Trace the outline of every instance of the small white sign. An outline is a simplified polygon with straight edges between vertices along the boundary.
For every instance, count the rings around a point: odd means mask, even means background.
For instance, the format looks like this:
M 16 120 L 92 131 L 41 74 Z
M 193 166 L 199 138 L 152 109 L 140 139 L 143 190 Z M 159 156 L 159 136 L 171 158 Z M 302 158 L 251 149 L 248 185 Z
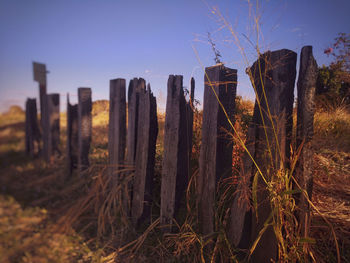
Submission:
M 41 63 L 33 62 L 33 69 L 34 81 L 36 81 L 40 84 L 46 85 L 46 76 L 47 72 L 46 69 L 46 65 Z

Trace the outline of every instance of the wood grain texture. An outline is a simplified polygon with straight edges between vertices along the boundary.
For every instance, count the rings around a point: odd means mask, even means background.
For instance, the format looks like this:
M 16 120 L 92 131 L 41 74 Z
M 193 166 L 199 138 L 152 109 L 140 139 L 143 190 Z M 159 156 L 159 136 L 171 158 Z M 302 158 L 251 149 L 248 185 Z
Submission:
M 156 143 L 158 131 L 157 112 L 156 99 L 152 94 L 149 84 L 147 90 L 141 89 L 139 93 L 139 103 L 137 141 L 138 141 L 137 145 L 135 167 L 135 173 L 133 187 L 133 196 L 131 212 L 132 217 L 132 221 L 135 227 L 139 225 L 142 222 L 150 222 L 150 218 L 152 201 L 153 181 L 154 175 L 155 155 L 156 149 Z
M 206 68 L 203 109 L 202 138 L 200 153 L 199 168 L 199 175 L 197 179 L 197 197 L 199 218 L 202 234 L 209 234 L 214 232 L 214 211 L 217 185 L 219 181 L 232 175 L 232 155 L 233 145 L 229 134 L 232 130 L 227 118 L 218 101 L 220 101 L 227 113 L 229 119 L 234 123 L 235 100 L 237 83 L 237 70 L 224 67 L 221 63 L 215 66 Z
M 109 120 L 108 145 L 109 167 L 110 176 L 116 177 L 116 183 L 119 176 L 119 170 L 123 168 L 125 159 L 126 137 L 126 84 L 125 79 L 119 79 L 110 80 L 110 97 Z
M 167 225 L 168 227 L 163 229 L 166 231 L 171 231 L 172 219 L 176 214 L 184 197 L 184 193 L 187 187 L 189 172 L 189 161 L 190 141 L 192 137 L 191 131 L 189 128 L 189 119 L 190 115 L 188 106 L 186 104 L 183 87 L 183 77 L 179 75 L 170 75 L 168 80 L 165 124 L 164 137 L 164 152 L 162 168 L 161 195 L 161 208 L 160 217 L 162 225 Z
M 313 126 L 315 110 L 315 96 L 318 68 L 317 64 L 313 56 L 312 50 L 312 46 L 304 46 L 301 51 L 300 58 L 300 64 L 299 75 L 297 85 L 298 96 L 297 105 L 297 148 L 302 147 L 296 167 L 296 178 L 301 188 L 307 192 L 309 198 L 312 199 L 313 171 L 313 150 L 311 141 L 313 136 Z M 298 213 L 298 217 L 301 229 L 301 233 L 305 236 L 308 236 L 308 231 L 310 223 L 310 214 L 308 201 L 303 194 L 298 194 L 296 200 L 299 209 Z
M 60 102 L 59 94 L 48 94 L 44 96 L 44 100 L 43 123 L 44 123 L 43 130 L 43 153 L 45 161 L 49 163 L 53 161 L 53 156 L 61 154 L 59 146 L 60 142 L 60 107 L 59 100 Z
M 292 114 L 294 98 L 294 87 L 296 75 L 296 66 L 297 54 L 291 50 L 284 49 L 271 52 L 269 51 L 261 55 L 259 59 L 254 63 L 250 69 L 253 77 L 253 83 L 257 91 L 257 95 L 254 111 L 253 121 L 257 127 L 255 141 L 255 154 L 254 158 L 265 177 L 269 181 L 281 167 L 287 168 L 290 154 L 290 147 L 292 132 Z M 257 195 L 258 207 L 257 212 L 258 218 L 254 214 L 252 225 L 252 240 L 256 239 L 265 222 L 268 218 L 271 212 L 271 208 L 268 191 L 266 189 L 266 185 L 259 175 Z M 271 227 L 265 231 L 252 256 L 253 262 L 270 262 L 271 259 L 276 260 L 277 254 L 277 240 Z M 260 101 L 261 111 L 259 110 L 258 101 Z M 269 110 L 271 114 L 272 120 L 268 115 Z M 253 176 L 257 169 L 253 169 Z

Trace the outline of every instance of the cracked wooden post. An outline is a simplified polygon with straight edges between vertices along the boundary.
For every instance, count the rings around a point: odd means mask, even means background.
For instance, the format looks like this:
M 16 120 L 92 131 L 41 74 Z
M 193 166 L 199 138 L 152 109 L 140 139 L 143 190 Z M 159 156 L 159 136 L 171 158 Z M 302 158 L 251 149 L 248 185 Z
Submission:
M 155 162 L 156 142 L 158 133 L 157 110 L 156 100 L 151 91 L 149 83 L 146 90 L 144 89 L 139 90 L 138 126 L 137 135 L 137 145 L 135 167 L 135 173 L 133 187 L 133 197 L 131 211 L 132 221 L 134 226 L 138 226 L 141 222 L 148 222 L 150 221 L 154 171 Z
M 67 131 L 66 129 L 67 135 L 67 166 L 68 174 L 71 175 L 73 171 L 73 169 L 77 169 L 78 157 L 78 105 L 76 104 L 74 105 L 70 104 L 69 98 L 69 94 L 67 94 Z
M 199 174 L 197 180 L 197 197 L 198 213 L 201 231 L 204 234 L 210 234 L 214 232 L 214 218 L 215 196 L 217 185 L 219 181 L 232 175 L 232 159 L 233 143 L 229 134 L 232 130 L 231 126 L 220 105 L 219 100 L 228 114 L 229 119 L 234 123 L 233 116 L 235 108 L 235 101 L 237 82 L 237 70 L 224 67 L 221 63 L 215 66 L 206 68 L 204 79 L 205 83 L 204 94 L 203 113 L 202 136 L 199 165 Z
M 146 89 L 145 84 L 145 80 L 141 78 L 135 78 L 132 80 L 130 80 L 128 91 L 128 110 L 127 119 L 128 123 L 127 128 L 126 156 L 126 165 L 130 172 L 126 172 L 127 176 L 134 172 L 135 164 L 136 153 L 137 141 L 138 119 L 139 111 L 138 112 L 139 106 L 139 95 L 140 91 Z M 132 193 L 133 190 L 132 185 L 132 180 L 128 184 L 127 192 L 123 198 L 124 208 L 129 216 L 131 211 Z
M 311 201 L 313 178 L 313 154 L 312 143 L 311 143 L 313 135 L 313 125 L 315 109 L 315 95 L 318 67 L 313 55 L 312 50 L 312 46 L 306 46 L 301 49 L 299 75 L 297 85 L 298 96 L 297 101 L 297 149 L 302 146 L 296 167 L 296 178 L 301 188 L 306 191 L 307 194 Z M 298 213 L 298 217 L 302 235 L 307 237 L 310 224 L 310 214 L 308 201 L 302 193 L 296 197 L 297 204 L 299 209 Z
M 89 168 L 89 154 L 91 141 L 92 129 L 92 117 L 91 113 L 92 109 L 92 96 L 91 88 L 78 88 L 78 167 L 79 173 Z
M 257 126 L 255 141 L 255 154 L 254 158 L 262 173 L 268 182 L 275 176 L 279 169 L 288 168 L 288 162 L 290 155 L 290 147 L 293 121 L 292 116 L 294 97 L 294 87 L 296 75 L 296 68 L 297 54 L 290 50 L 284 49 L 262 54 L 249 70 L 252 75 L 255 87 L 257 92 L 256 104 L 254 111 L 253 121 Z M 256 240 L 266 221 L 269 217 L 271 213 L 271 205 L 268 191 L 262 177 L 258 173 L 257 190 L 257 209 L 258 219 L 254 213 L 252 220 L 252 241 Z M 277 259 L 277 241 L 271 225 L 266 230 L 262 236 L 253 253 L 252 258 L 252 262 L 269 262 Z M 252 174 L 254 175 L 257 170 L 254 168 Z M 272 118 L 268 117 L 270 112 Z M 260 108 L 258 105 L 260 101 Z
M 118 78 L 116 79 L 110 80 L 110 97 L 109 120 L 108 149 L 109 157 L 109 166 L 110 164 L 109 172 L 111 176 L 116 179 L 112 181 L 119 183 L 120 174 L 119 170 L 123 168 L 124 164 L 126 141 L 126 83 L 125 79 Z
M 145 80 L 141 78 L 135 78 L 132 80 L 130 80 L 128 91 L 128 120 L 127 141 L 127 145 L 126 164 L 134 167 L 136 155 L 137 140 L 138 120 L 139 97 L 140 90 L 146 90 L 145 84 Z
M 37 118 L 37 113 L 36 98 L 32 99 L 28 98 L 26 102 L 26 109 L 25 130 L 25 147 L 26 153 L 32 157 L 36 156 L 39 154 L 40 150 L 40 140 L 41 136 Z
M 44 102 L 43 121 L 44 125 L 43 130 L 43 147 L 44 157 L 47 162 L 51 162 L 54 154 L 60 155 L 61 153 L 59 148 L 60 140 L 60 104 L 59 106 L 60 101 L 59 94 L 48 94 L 44 96 Z
M 185 191 L 187 187 L 189 174 L 189 158 L 190 138 L 193 137 L 189 135 L 188 120 L 186 112 L 186 102 L 183 87 L 183 76 L 178 76 L 170 75 L 168 80 L 165 124 L 164 137 L 164 151 L 162 169 L 161 192 L 161 204 L 160 219 L 162 225 L 169 225 L 164 231 L 171 231 L 172 220 L 178 211 L 183 200 Z
M 188 125 L 187 123 L 188 133 L 187 131 L 188 139 L 188 158 L 189 162 L 191 161 L 192 147 L 193 127 L 193 117 L 194 111 L 193 113 L 194 107 L 194 98 L 195 86 L 195 82 L 194 78 L 191 78 L 191 81 L 189 101 L 186 104 L 186 113 L 187 119 Z

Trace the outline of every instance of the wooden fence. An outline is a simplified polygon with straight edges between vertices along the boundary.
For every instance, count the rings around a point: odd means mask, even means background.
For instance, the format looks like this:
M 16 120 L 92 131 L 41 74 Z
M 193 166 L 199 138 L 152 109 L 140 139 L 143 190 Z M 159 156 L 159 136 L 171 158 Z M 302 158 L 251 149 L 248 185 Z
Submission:
M 238 186 L 235 190 L 230 207 L 227 230 L 229 240 L 236 247 L 245 249 L 250 247 L 259 234 L 271 212 L 269 197 L 264 180 L 269 180 L 280 168 L 290 168 L 290 146 L 292 141 L 294 89 L 295 84 L 297 53 L 286 49 L 263 53 L 254 64 L 247 70 L 256 93 L 253 121 L 249 126 L 246 143 L 246 150 L 241 157 L 242 161 Z M 156 99 L 152 94 L 150 86 L 146 87 L 145 80 L 136 78 L 131 80 L 128 89 L 128 108 L 126 104 L 126 79 L 115 79 L 110 81 L 110 102 L 108 143 L 109 163 L 109 175 L 115 177 L 115 185 L 120 183 L 120 168 L 127 171 L 123 173 L 134 173 L 133 181 L 128 183 L 123 205 L 134 226 L 150 221 L 153 191 L 155 157 L 158 128 Z M 199 163 L 199 172 L 195 179 L 196 185 L 196 196 L 200 231 L 205 235 L 213 233 L 218 230 L 215 221 L 215 206 L 218 201 L 217 192 L 218 185 L 232 176 L 233 140 L 235 117 L 235 105 L 237 82 L 237 71 L 219 64 L 205 69 L 205 77 L 201 147 Z M 192 146 L 194 86 L 194 79 L 191 80 L 190 100 L 186 102 L 183 84 L 183 76 L 170 75 L 168 80 L 164 137 L 164 147 L 161 178 L 160 203 L 160 221 L 164 231 L 172 231 L 173 221 L 181 207 L 185 205 L 185 195 L 191 175 L 190 163 Z M 306 189 L 311 199 L 312 181 L 312 153 L 311 142 L 313 129 L 314 99 L 316 80 L 317 65 L 312 55 L 312 46 L 302 48 L 298 83 L 297 120 L 297 147 L 303 146 L 296 169 L 297 182 Z M 91 88 L 78 88 L 78 105 L 71 105 L 67 96 L 67 168 L 70 175 L 76 167 L 80 173 L 90 166 L 88 155 L 91 141 L 92 118 Z M 59 144 L 59 94 L 46 95 L 46 85 L 40 84 L 42 130 L 43 134 L 43 155 L 45 160 L 49 162 L 55 153 L 60 153 Z M 35 99 L 28 99 L 26 106 L 26 149 L 29 154 L 34 154 L 34 143 L 38 144 L 40 134 L 37 124 Z M 270 227 L 262 237 L 253 255 L 253 259 L 263 263 L 277 258 L 277 239 Z M 248 203 L 241 202 L 245 194 L 244 187 L 251 190 L 253 178 L 256 174 L 261 174 L 257 181 L 257 210 L 253 211 Z M 309 223 L 308 205 L 304 195 L 298 195 L 297 201 L 301 208 L 297 215 L 305 232 Z

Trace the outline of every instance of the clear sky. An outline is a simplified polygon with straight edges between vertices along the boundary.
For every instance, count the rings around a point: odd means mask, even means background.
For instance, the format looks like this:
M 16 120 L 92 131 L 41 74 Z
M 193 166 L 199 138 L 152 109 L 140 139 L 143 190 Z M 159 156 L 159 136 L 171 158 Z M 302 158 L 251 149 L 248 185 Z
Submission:
M 93 100 L 109 98 L 109 79 L 124 78 L 128 81 L 134 77 L 142 77 L 151 84 L 152 89 L 157 97 L 159 109 L 165 108 L 167 78 L 169 74 L 179 74 L 184 76 L 184 86 L 188 86 L 191 76 L 196 77 L 196 98 L 202 100 L 204 75 L 202 66 L 214 65 L 214 54 L 208 42 L 207 31 L 211 36 L 222 56 L 222 60 L 229 67 L 238 69 L 238 94 L 253 99 L 255 95 L 243 70 L 257 58 L 253 47 L 256 42 L 252 17 L 255 12 L 256 2 L 252 0 L 253 12 L 249 12 L 249 5 L 247 1 L 239 0 L 176 0 L 130 0 L 126 1 L 110 0 L 0 0 L 0 111 L 4 111 L 12 104 L 24 105 L 26 97 L 38 97 L 38 84 L 33 81 L 32 68 L 32 61 L 46 63 L 48 71 L 48 93 L 61 93 L 61 110 L 65 110 L 65 94 L 69 92 L 74 103 L 78 87 L 91 87 L 93 92 Z M 314 48 L 314 55 L 319 65 L 327 64 L 331 61 L 323 52 L 333 41 L 339 32 L 350 32 L 350 0 L 271 0 L 259 2 L 258 12 L 261 16 L 259 42 L 262 51 L 286 48 L 293 50 L 299 54 L 302 46 L 311 44 Z M 215 6 L 233 27 L 248 57 L 248 63 L 245 62 L 238 48 L 232 41 L 233 37 L 227 29 L 222 27 L 216 15 L 209 9 Z

